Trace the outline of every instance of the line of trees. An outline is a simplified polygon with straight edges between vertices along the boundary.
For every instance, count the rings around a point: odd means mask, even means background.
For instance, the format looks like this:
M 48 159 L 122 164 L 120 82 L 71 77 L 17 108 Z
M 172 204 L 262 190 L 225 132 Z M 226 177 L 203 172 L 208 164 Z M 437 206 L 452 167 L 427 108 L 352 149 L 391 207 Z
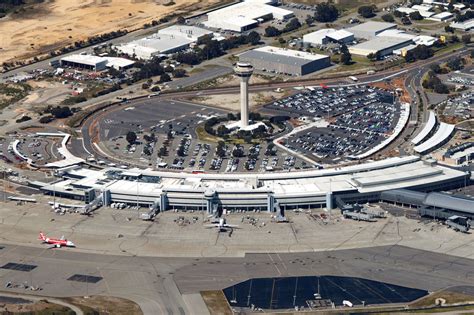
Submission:
M 202 41 L 203 48 L 198 47 L 191 51 L 185 52 L 181 52 L 175 55 L 175 59 L 179 62 L 185 64 L 192 65 L 196 65 L 200 63 L 205 60 L 209 60 L 223 55 L 226 51 L 246 44 L 255 45 L 259 44 L 261 39 L 260 35 L 257 32 L 253 31 L 246 35 L 234 36 L 219 42 L 210 38 L 208 38 Z
M 301 27 L 301 24 L 297 18 L 293 18 L 286 24 L 282 30 L 280 30 L 277 28 L 273 26 L 268 26 L 265 30 L 265 36 L 268 37 L 276 37 L 281 35 L 281 34 L 293 31 Z

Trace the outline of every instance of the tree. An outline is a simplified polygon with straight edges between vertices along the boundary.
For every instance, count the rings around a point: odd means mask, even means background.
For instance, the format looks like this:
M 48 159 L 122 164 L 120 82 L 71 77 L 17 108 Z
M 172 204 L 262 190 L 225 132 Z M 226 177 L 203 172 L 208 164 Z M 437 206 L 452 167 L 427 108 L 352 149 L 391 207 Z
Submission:
M 184 24 L 186 23 L 186 19 L 182 16 L 179 16 L 177 19 L 177 23 L 180 24 Z
M 176 79 L 177 78 L 185 77 L 186 75 L 186 70 L 184 69 L 176 69 L 173 71 L 173 75 Z
M 339 14 L 339 13 L 336 7 L 332 4 L 327 2 L 325 4 L 324 2 L 316 5 L 316 11 L 314 17 L 316 21 L 325 23 L 334 21 L 338 18 Z
M 290 32 L 297 29 L 301 27 L 301 24 L 297 18 L 293 18 L 286 24 L 283 30 L 283 32 Z
M 412 62 L 418 60 L 424 60 L 429 58 L 433 56 L 434 54 L 432 49 L 424 45 L 418 45 L 418 46 L 411 50 L 409 50 L 405 56 L 405 60 L 408 62 Z
M 341 53 L 340 62 L 341 63 L 345 65 L 349 65 L 351 63 L 352 59 L 352 57 L 346 45 L 342 44 L 340 49 Z
M 126 135 L 126 139 L 129 144 L 132 145 L 136 142 L 137 138 L 137 136 L 135 132 L 131 131 L 129 131 Z
M 252 45 L 258 45 L 260 42 L 261 38 L 258 32 L 252 31 L 247 36 L 247 42 L 251 44 Z
M 454 71 L 461 70 L 464 66 L 463 60 L 461 57 L 458 57 L 450 59 L 449 60 L 447 63 L 447 66 L 452 70 L 450 71 Z
M 167 73 L 163 73 L 160 77 L 160 78 L 159 82 L 162 83 L 168 82 L 171 81 L 171 78 L 169 74 Z
M 228 113 L 227 116 L 228 121 L 231 121 L 236 120 L 236 116 L 232 113 Z
M 423 17 L 420 13 L 419 11 L 414 11 L 409 14 L 410 19 L 413 20 L 422 20 L 423 18 Z
M 470 50 L 470 57 L 473 58 L 474 58 L 474 50 Z
M 372 6 L 362 6 L 358 8 L 358 14 L 365 18 L 370 18 L 375 16 L 374 9 L 374 7 Z
M 401 12 L 397 10 L 394 11 L 394 16 L 398 18 L 401 18 L 405 16 L 405 13 Z
M 431 72 L 432 71 L 437 74 L 441 73 L 442 71 L 442 70 L 439 64 L 434 64 L 430 65 Z
M 277 28 L 272 26 L 268 26 L 265 30 L 265 36 L 268 37 L 275 37 L 280 35 L 282 33 Z
M 463 43 L 468 44 L 471 42 L 471 36 L 470 34 L 466 34 L 461 36 L 463 37 L 461 38 Z
M 223 141 L 219 141 L 217 146 L 216 149 L 216 155 L 221 158 L 225 157 L 226 151 L 225 146 L 225 142 Z
M 447 25 L 446 25 L 444 29 L 445 29 L 445 31 L 450 33 L 454 33 L 454 30 L 451 26 Z
M 201 55 L 202 59 L 206 59 L 207 60 L 215 58 L 221 56 L 223 53 L 222 48 L 220 44 L 217 40 L 211 40 L 207 43 L 206 43 L 202 50 Z
M 54 117 L 55 118 L 61 119 L 62 118 L 66 118 L 72 115 L 72 112 L 68 106 L 64 106 L 62 107 L 58 106 L 51 109 L 50 112 Z
M 311 26 L 314 20 L 314 19 L 311 15 L 307 15 L 307 17 L 305 19 L 305 23 L 310 26 Z
M 220 125 L 217 129 L 217 135 L 220 137 L 222 137 L 230 133 L 230 131 L 226 126 L 222 125 Z
M 435 85 L 433 90 L 435 93 L 444 94 L 449 94 L 449 90 L 448 86 L 442 83 Z
M 395 22 L 394 16 L 392 14 L 388 13 L 383 15 L 382 16 L 382 20 L 386 22 L 391 23 Z
M 181 52 L 177 54 L 176 59 L 178 62 L 190 65 L 196 65 L 200 63 L 201 61 L 198 54 L 194 52 Z

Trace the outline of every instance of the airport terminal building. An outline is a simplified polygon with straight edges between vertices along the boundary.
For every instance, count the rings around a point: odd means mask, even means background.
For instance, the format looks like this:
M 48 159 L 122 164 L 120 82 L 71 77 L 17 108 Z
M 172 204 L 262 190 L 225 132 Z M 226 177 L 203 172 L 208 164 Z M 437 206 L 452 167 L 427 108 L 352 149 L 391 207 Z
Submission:
M 379 201 L 381 192 L 397 189 L 410 189 L 420 191 L 434 191 L 450 189 L 464 186 L 469 181 L 470 174 L 439 165 L 433 160 L 423 160 L 415 156 L 406 156 L 339 168 L 279 173 L 249 174 L 200 174 L 165 172 L 138 169 L 128 170 L 111 168 L 102 170 L 93 170 L 75 166 L 63 169 L 57 173 L 63 178 L 55 183 L 41 185 L 35 183 L 44 193 L 51 194 L 62 191 L 67 192 L 69 198 L 73 195 L 83 196 L 86 190 L 89 195 L 100 196 L 104 205 L 123 203 L 145 207 L 154 207 L 162 211 L 173 209 L 203 210 L 212 213 L 220 209 L 261 210 L 272 211 L 301 208 L 334 207 L 334 201 L 338 198 L 350 202 Z

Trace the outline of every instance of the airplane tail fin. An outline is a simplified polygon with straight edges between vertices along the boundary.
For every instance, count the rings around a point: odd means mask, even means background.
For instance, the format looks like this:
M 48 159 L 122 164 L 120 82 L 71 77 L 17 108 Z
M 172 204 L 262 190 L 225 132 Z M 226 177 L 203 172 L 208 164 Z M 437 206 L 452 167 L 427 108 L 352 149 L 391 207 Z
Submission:
M 44 234 L 42 233 L 44 232 L 40 232 L 39 235 L 39 239 L 41 240 L 45 240 L 46 238 Z

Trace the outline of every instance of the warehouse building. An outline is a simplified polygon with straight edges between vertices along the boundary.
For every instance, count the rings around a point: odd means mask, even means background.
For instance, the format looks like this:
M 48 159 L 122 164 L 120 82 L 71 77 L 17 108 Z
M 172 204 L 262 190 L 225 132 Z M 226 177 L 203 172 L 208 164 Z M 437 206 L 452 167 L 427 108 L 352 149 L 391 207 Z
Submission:
M 254 68 L 262 71 L 297 76 L 305 75 L 330 66 L 330 60 L 329 56 L 298 51 L 269 46 L 255 49 L 243 53 L 239 55 L 239 61 L 252 64 Z
M 86 69 L 94 71 L 101 71 L 107 68 L 114 68 L 118 70 L 124 70 L 133 66 L 135 62 L 131 60 L 123 58 L 115 57 L 100 57 L 98 56 L 79 54 L 64 57 L 60 59 L 60 65 L 63 67 L 70 67 L 75 68 Z
M 322 29 L 317 31 L 307 34 L 303 36 L 303 41 L 305 44 L 316 45 L 324 45 L 333 42 L 342 43 L 346 44 L 354 41 L 354 34 L 351 33 L 345 30 L 326 29 Z
M 207 15 L 208 20 L 204 22 L 204 25 L 211 28 L 227 30 L 238 32 L 242 32 L 254 28 L 260 23 L 273 19 L 285 20 L 294 16 L 293 12 L 288 10 L 273 6 L 274 1 L 270 0 L 248 0 L 210 12 Z
M 349 47 L 349 51 L 351 54 L 363 56 L 367 57 L 371 54 L 377 54 L 381 57 L 392 54 L 396 50 L 400 49 L 409 45 L 413 43 L 412 39 L 408 38 L 392 37 L 377 37 L 362 43 Z
M 392 29 L 396 29 L 397 25 L 392 23 L 369 21 L 370 22 L 363 23 L 347 29 L 347 31 L 353 33 L 356 38 L 371 39 L 375 38 L 376 36 L 384 31 Z
M 61 67 L 68 67 L 84 69 L 95 71 L 101 71 L 106 69 L 107 65 L 107 60 L 101 57 L 90 55 L 75 54 L 73 55 L 67 56 L 60 59 L 60 63 Z
M 462 22 L 454 22 L 450 24 L 450 28 L 451 27 L 457 30 L 465 31 L 469 31 L 474 28 L 474 19 L 472 19 Z
M 213 37 L 213 32 L 206 29 L 193 26 L 183 25 L 172 25 L 172 26 L 159 30 L 158 34 L 166 36 L 170 36 L 181 37 L 189 39 L 195 42 L 199 42 L 205 38 L 209 37 Z
M 151 59 L 156 56 L 172 54 L 189 48 L 191 44 L 195 42 L 194 40 L 185 36 L 179 36 L 160 34 L 159 33 L 152 36 L 137 40 L 121 45 L 115 46 L 116 50 L 131 57 L 138 59 L 147 60 Z
M 454 14 L 449 12 L 447 12 L 446 11 L 434 15 L 427 19 L 431 20 L 441 22 L 447 21 L 452 19 L 453 17 L 454 19 Z

